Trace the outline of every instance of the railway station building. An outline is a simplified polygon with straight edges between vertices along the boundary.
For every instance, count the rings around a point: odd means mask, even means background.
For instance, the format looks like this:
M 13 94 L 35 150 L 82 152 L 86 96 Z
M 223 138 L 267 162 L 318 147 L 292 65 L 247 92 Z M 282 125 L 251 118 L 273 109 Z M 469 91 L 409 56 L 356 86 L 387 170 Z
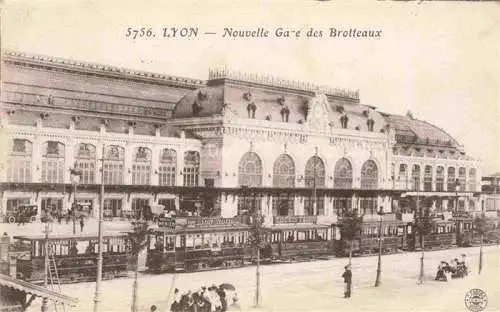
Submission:
M 434 212 L 450 218 L 455 214 L 481 210 L 480 184 L 481 178 L 480 162 L 468 156 L 461 144 L 439 127 L 408 115 L 393 115 L 381 112 L 375 107 L 362 103 L 359 92 L 230 71 L 226 69 L 210 70 L 207 81 L 12 51 L 3 53 L 1 132 L 2 147 L 0 178 L 0 206 L 3 219 L 23 204 L 36 204 L 41 210 L 50 209 L 66 212 L 74 202 L 88 210 L 88 215 L 96 215 L 101 181 L 105 184 L 104 215 L 111 218 L 125 217 L 141 207 L 161 205 L 205 217 L 233 217 L 261 209 L 268 224 L 314 218 L 334 223 L 344 210 L 355 210 L 369 220 L 377 217 L 377 212 L 382 208 L 387 218 L 409 218 L 418 201 Z

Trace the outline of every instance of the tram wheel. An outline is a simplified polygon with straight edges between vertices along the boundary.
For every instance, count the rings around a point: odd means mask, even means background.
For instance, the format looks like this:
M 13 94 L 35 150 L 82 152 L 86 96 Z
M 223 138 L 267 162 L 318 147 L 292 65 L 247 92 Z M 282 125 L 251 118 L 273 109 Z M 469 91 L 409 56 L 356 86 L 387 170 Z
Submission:
M 13 216 L 9 216 L 8 218 L 8 222 L 11 223 L 15 223 L 15 217 Z

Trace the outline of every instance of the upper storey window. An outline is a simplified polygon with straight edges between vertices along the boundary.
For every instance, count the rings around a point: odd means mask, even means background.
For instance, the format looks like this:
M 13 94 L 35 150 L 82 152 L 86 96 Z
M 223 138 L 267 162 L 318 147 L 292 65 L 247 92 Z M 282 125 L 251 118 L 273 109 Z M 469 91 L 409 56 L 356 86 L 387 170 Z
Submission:
M 137 185 L 149 185 L 151 176 L 151 149 L 144 147 L 137 147 L 134 152 L 134 155 L 132 167 L 132 184 Z
M 476 190 L 476 169 L 474 168 L 470 168 L 469 171 L 469 176 L 468 185 L 469 191 L 471 191 L 475 192 Z
M 273 186 L 278 187 L 295 187 L 295 168 L 294 163 L 292 159 L 289 155 L 283 154 L 276 159 L 273 168 Z
M 75 169 L 79 169 L 81 171 L 80 182 L 82 184 L 91 184 L 95 183 L 96 159 L 96 147 L 91 144 L 81 143 L 75 146 L 75 161 L 76 159 Z
M 200 157 L 198 151 L 186 151 L 184 154 L 184 159 L 183 182 L 183 186 L 198 186 L 199 175 Z
M 353 178 L 352 166 L 350 161 L 346 158 L 342 158 L 336 163 L 334 171 L 334 188 L 347 189 L 352 188 Z
M 62 143 L 54 141 L 48 141 L 44 143 L 42 163 L 42 181 L 49 183 L 64 183 L 65 161 L 65 147 Z
M 436 170 L 436 191 L 444 191 L 444 167 L 440 166 L 438 166 Z
M 456 183 L 456 171 L 454 167 L 450 167 L 448 168 L 447 183 L 447 191 L 450 192 L 455 191 Z
M 262 186 L 262 163 L 260 157 L 256 153 L 252 152 L 246 152 L 240 160 L 238 168 L 238 182 L 239 186 Z
M 11 152 L 8 159 L 7 168 L 7 182 L 19 182 L 26 183 L 31 182 L 31 175 L 32 153 L 32 144 L 30 141 L 22 139 L 14 139 Z
M 124 184 L 124 148 L 116 145 L 112 145 L 110 146 L 106 146 L 104 151 L 103 178 L 105 184 Z
M 323 187 L 325 184 L 325 167 L 322 159 L 317 156 L 313 156 L 307 161 L 305 171 L 305 187 Z
M 247 105 L 248 118 L 256 119 L 255 118 L 255 113 L 257 109 L 257 107 L 254 102 L 252 102 Z
M 428 192 L 432 191 L 432 186 L 433 174 L 432 170 L 433 170 L 432 166 L 427 165 L 426 167 L 425 165 L 424 178 L 424 191 Z
M 460 182 L 459 190 L 461 191 L 465 191 L 466 189 L 466 168 L 462 167 L 460 167 L 459 170 L 459 184 Z
M 363 164 L 361 172 L 361 188 L 364 189 L 376 189 L 378 186 L 378 169 L 376 163 L 372 160 L 368 160 Z
M 159 176 L 159 185 L 173 186 L 176 185 L 176 176 L 177 156 L 177 152 L 172 149 L 163 149 L 160 157 Z
M 413 187 L 412 186 L 412 190 L 420 190 L 420 186 L 421 178 L 420 179 L 421 170 L 419 165 L 413 165 L 412 172 L 412 179 L 411 183 Z

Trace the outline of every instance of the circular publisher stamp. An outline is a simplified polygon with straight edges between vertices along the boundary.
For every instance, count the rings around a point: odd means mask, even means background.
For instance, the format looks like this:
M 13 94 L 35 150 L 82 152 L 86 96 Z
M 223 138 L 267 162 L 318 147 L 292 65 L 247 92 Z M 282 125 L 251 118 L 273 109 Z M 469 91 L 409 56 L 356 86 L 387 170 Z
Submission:
M 464 301 L 465 301 L 465 305 L 469 311 L 477 312 L 482 311 L 486 308 L 488 301 L 486 293 L 483 290 L 479 289 L 471 289 L 466 293 Z

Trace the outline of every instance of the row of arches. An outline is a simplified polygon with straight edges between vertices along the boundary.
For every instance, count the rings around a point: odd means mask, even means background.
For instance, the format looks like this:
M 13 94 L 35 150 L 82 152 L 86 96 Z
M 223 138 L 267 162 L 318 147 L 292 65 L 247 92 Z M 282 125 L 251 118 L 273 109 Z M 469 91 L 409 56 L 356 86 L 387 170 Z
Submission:
M 415 164 L 411 166 L 411 172 L 407 164 L 400 164 L 398 172 L 398 181 L 407 181 L 412 183 L 412 188 L 415 189 L 420 188 L 421 181 L 423 184 L 423 190 L 426 191 L 476 191 L 477 175 L 476 168 L 470 168 L 467 174 L 467 169 L 464 167 L 452 167 L 448 167 L 446 171 L 444 166 L 439 166 L 435 167 L 431 165 L 427 165 L 423 166 L 423 173 L 421 165 Z
M 31 182 L 32 176 L 33 143 L 25 139 L 13 139 L 8 161 L 7 182 Z M 52 183 L 64 183 L 66 146 L 62 142 L 52 141 L 47 141 L 42 144 L 41 155 L 42 159 L 41 178 L 43 182 Z M 123 184 L 125 171 L 125 148 L 117 145 L 106 145 L 104 151 L 103 179 L 105 184 Z M 87 143 L 79 143 L 74 146 L 74 153 L 75 169 L 79 169 L 81 173 L 79 182 L 83 184 L 91 184 L 96 183 L 97 157 L 95 145 Z M 131 168 L 129 170 L 132 176 L 132 184 L 143 185 L 151 184 L 152 162 L 152 150 L 147 147 L 136 147 L 133 151 Z M 163 148 L 159 154 L 158 166 L 159 185 L 176 185 L 177 159 L 177 151 L 171 148 Z M 183 180 L 185 186 L 198 186 L 200 161 L 200 154 L 196 151 L 185 151 L 183 157 Z
M 256 152 L 247 152 L 241 157 L 238 167 L 238 185 L 255 187 L 262 186 L 263 167 L 261 159 Z M 282 154 L 273 162 L 273 187 L 295 187 L 296 177 L 296 168 L 295 163 L 289 154 Z M 326 174 L 325 165 L 322 159 L 315 155 L 310 158 L 306 161 L 304 180 L 306 187 L 324 187 Z M 351 162 L 346 158 L 341 158 L 336 162 L 333 176 L 334 180 L 334 188 L 348 189 L 353 187 L 353 172 Z M 378 187 L 379 174 L 377 165 L 373 160 L 369 159 L 362 165 L 361 172 L 361 189 L 374 189 Z

